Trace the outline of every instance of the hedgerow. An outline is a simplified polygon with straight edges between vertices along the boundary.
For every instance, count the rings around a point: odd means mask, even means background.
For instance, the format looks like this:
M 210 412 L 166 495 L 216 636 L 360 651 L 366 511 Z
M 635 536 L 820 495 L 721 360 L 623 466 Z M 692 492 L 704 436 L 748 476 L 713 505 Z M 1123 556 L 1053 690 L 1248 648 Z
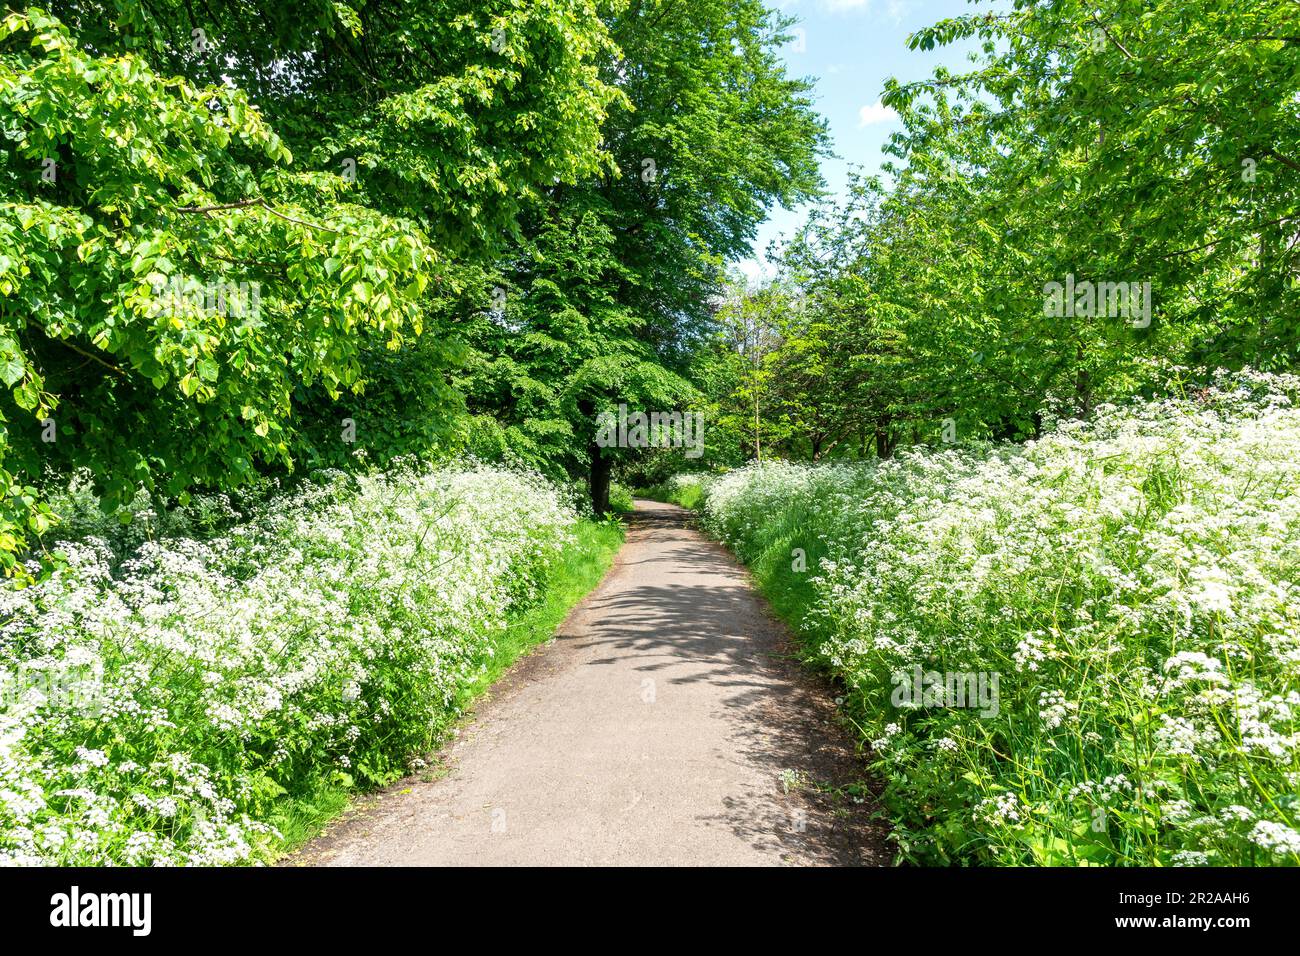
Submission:
M 431 469 L 407 464 L 383 474 L 328 473 L 243 515 L 221 497 L 191 507 L 197 526 L 239 518 L 211 536 L 140 537 L 90 533 L 63 544 L 66 566 L 39 585 L 0 592 L 0 768 L 0 864 L 228 864 L 266 859 L 279 842 L 270 821 L 282 803 L 327 787 L 381 784 L 405 772 L 408 759 L 428 750 L 461 707 L 463 693 L 487 669 L 509 615 L 537 598 L 547 563 L 570 539 L 578 515 L 554 487 L 533 474 L 481 467 Z M 132 524 L 145 528 L 159 517 L 145 511 Z M 92 525 L 79 511 L 68 527 Z M 77 512 L 75 496 L 62 504 Z
M 754 464 L 709 483 L 703 523 L 785 590 L 797 595 L 810 658 L 842 679 L 847 713 L 860 725 L 905 857 L 926 862 L 972 861 L 1005 864 L 1294 864 L 1300 861 L 1297 824 L 1300 757 L 1300 411 L 1292 403 L 1298 380 L 1247 374 L 1194 397 L 1102 407 L 1091 422 L 1064 421 L 1029 445 L 908 451 L 889 461 L 841 466 Z M 900 694 L 919 668 L 927 687 L 946 674 L 997 675 L 995 707 L 961 707 L 946 685 L 929 699 Z

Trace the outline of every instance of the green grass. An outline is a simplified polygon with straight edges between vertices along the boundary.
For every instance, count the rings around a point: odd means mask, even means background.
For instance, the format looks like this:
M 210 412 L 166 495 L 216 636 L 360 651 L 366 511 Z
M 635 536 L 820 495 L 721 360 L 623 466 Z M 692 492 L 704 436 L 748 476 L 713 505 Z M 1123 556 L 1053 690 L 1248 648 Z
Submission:
M 267 855 L 269 862 L 298 848 L 323 830 L 328 823 L 347 809 L 352 795 L 350 791 L 336 786 L 322 786 L 315 791 L 285 800 L 269 821 L 281 834 L 282 840 L 273 847 Z
M 703 498 L 703 487 L 697 484 L 690 484 L 683 486 L 675 486 L 669 483 L 663 483 L 649 487 L 638 489 L 633 492 L 635 496 L 657 501 L 676 504 L 682 507 L 693 509 L 697 507 Z
M 743 551 L 737 550 L 736 556 L 750 571 L 760 591 L 779 616 L 791 626 L 798 640 L 797 646 L 801 656 L 811 661 L 820 637 L 818 630 L 805 620 L 805 615 L 817 601 L 818 596 L 810 582 L 827 550 L 818 536 L 809 533 L 804 529 L 808 523 L 803 508 L 796 506 L 772 516 L 773 520 L 756 530 Z M 800 558 L 796 549 L 803 550 Z
M 561 551 L 548 570 L 546 586 L 543 599 L 520 614 L 508 627 L 495 644 L 495 654 L 476 682 L 467 686 L 457 702 L 463 709 L 499 678 L 520 656 L 551 637 L 572 608 L 600 582 L 622 543 L 624 535 L 623 526 L 617 521 L 582 520 L 575 529 L 576 542 Z
M 538 645 L 550 639 L 573 607 L 601 581 L 625 538 L 623 526 L 617 521 L 582 520 L 575 528 L 575 541 L 555 556 L 547 571 L 546 583 L 541 600 L 518 613 L 493 645 L 495 652 L 475 681 L 465 686 L 456 699 L 454 709 L 463 716 L 444 729 L 443 740 L 452 726 L 470 717 L 472 703 L 489 688 L 521 657 Z M 320 833 L 328 823 L 347 809 L 357 791 L 328 785 L 310 794 L 301 794 L 285 801 L 281 809 L 269 822 L 280 831 L 282 838 L 270 854 L 271 859 L 292 852 Z
M 615 481 L 611 486 L 609 496 L 609 505 L 611 513 L 622 514 L 634 512 L 633 492 Z

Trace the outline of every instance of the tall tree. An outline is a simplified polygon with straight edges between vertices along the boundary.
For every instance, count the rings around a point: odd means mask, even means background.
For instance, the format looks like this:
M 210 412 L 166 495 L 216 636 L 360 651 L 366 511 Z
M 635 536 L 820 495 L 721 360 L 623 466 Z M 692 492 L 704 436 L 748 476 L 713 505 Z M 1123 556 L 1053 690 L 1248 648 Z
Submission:
M 0 563 L 14 572 L 15 558 L 51 521 L 35 486 L 50 469 L 90 468 L 109 507 L 143 487 L 173 496 L 196 486 L 224 487 L 319 454 L 323 433 L 345 449 L 348 423 L 394 452 L 460 408 L 444 379 L 457 351 L 440 326 L 462 294 L 460 277 L 503 247 L 520 210 L 544 189 L 600 168 L 599 128 L 615 90 L 599 81 L 597 59 L 609 52 L 606 28 L 581 1 L 545 0 L 488 6 L 451 3 L 257 5 L 211 0 L 198 15 L 185 2 L 56 3 L 63 21 L 36 9 L 5 16 L 0 38 L 0 276 L 1 461 Z M 410 396 L 421 402 L 406 430 L 389 426 Z M 357 407 L 372 411 L 372 421 L 345 423 L 341 417 Z
M 618 52 L 604 63 L 601 76 L 627 99 L 613 106 L 602 133 L 613 161 L 599 176 L 551 189 L 524 246 L 558 248 L 557 223 L 574 233 L 573 243 L 592 243 L 581 253 L 587 265 L 560 278 L 553 275 L 556 258 L 545 254 L 518 255 L 508 270 L 510 283 L 525 297 L 560 287 L 581 321 L 568 310 L 523 308 L 528 321 L 516 340 L 494 334 L 483 367 L 508 376 L 523 393 L 544 394 L 530 383 L 554 381 L 557 361 L 568 369 L 566 430 L 552 430 L 552 435 L 576 434 L 585 450 L 569 467 L 586 471 L 598 509 L 606 499 L 613 452 L 581 440 L 595 431 L 594 416 L 621 403 L 661 402 L 680 409 L 693 395 L 683 379 L 692 349 L 709 335 L 727 263 L 747 253 L 758 225 L 774 203 L 792 204 L 814 195 L 820 184 L 816 161 L 825 144 L 824 124 L 812 110 L 808 81 L 788 77 L 776 52 L 791 21 L 767 10 L 759 0 L 707 0 L 690 4 L 666 0 L 637 0 L 629 6 L 613 5 L 604 14 Z M 577 366 L 562 349 L 536 350 L 536 335 L 564 342 L 578 321 L 587 354 Z M 498 395 L 494 413 L 514 422 L 526 418 Z M 509 355 L 509 363 L 491 361 L 496 354 Z

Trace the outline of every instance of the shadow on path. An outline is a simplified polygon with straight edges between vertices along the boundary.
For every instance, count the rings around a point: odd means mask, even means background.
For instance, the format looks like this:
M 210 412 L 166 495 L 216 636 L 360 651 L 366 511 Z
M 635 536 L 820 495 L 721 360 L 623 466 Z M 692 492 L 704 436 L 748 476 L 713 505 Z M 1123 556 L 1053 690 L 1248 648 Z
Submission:
M 854 739 L 837 717 L 830 687 L 796 663 L 790 637 L 728 552 L 690 527 L 690 512 L 672 505 L 638 500 L 624 547 L 609 575 L 560 627 L 553 642 L 516 664 L 442 759 L 448 772 L 435 782 L 402 781 L 308 847 L 291 862 L 314 864 L 551 864 L 878 865 L 890 862 L 885 826 L 876 820 Z

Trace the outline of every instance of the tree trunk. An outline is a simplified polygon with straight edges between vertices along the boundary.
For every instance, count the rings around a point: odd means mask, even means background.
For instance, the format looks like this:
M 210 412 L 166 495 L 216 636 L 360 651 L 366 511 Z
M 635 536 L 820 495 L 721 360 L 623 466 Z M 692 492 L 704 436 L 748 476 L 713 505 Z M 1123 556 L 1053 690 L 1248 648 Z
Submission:
M 609 511 L 610 488 L 613 459 L 604 455 L 601 448 L 593 443 L 590 447 L 591 465 L 588 484 L 593 510 L 597 517 L 601 517 Z
M 596 443 L 595 422 L 595 402 L 585 397 L 578 402 L 579 413 L 593 423 L 593 431 L 587 447 L 590 464 L 587 483 L 594 514 L 599 518 L 609 511 L 609 498 L 613 456 L 608 454 Z
M 1076 412 L 1077 418 L 1081 420 L 1088 420 L 1092 413 L 1092 386 L 1090 372 L 1085 368 L 1078 368 L 1076 375 L 1075 390 Z
M 881 459 L 888 459 L 892 457 L 894 446 L 894 441 L 888 426 L 883 424 L 876 426 L 875 433 L 876 454 Z

